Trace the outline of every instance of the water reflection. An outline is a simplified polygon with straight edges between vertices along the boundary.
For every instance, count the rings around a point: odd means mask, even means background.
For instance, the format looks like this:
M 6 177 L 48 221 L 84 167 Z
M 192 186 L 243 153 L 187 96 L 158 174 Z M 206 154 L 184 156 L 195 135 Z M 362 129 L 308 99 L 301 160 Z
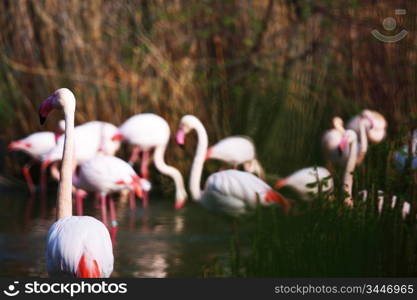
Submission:
M 150 195 L 150 205 L 144 210 L 140 204 L 131 210 L 129 200 L 115 199 L 118 224 L 117 232 L 113 232 L 115 240 L 114 246 L 115 262 L 113 277 L 201 277 L 203 266 L 208 265 L 213 257 L 225 257 L 229 254 L 230 236 L 230 228 L 228 222 L 220 217 L 212 215 L 192 203 L 181 211 L 174 211 L 172 204 L 173 199 L 163 199 Z M 14 276 L 29 277 L 47 277 L 44 256 L 45 245 L 47 230 L 54 221 L 55 213 L 55 193 L 51 192 L 45 202 L 38 198 L 29 198 L 26 193 L 2 191 L 0 199 L 0 277 Z M 92 215 L 100 219 L 100 209 L 95 205 L 94 196 L 89 196 L 84 201 L 84 214 Z

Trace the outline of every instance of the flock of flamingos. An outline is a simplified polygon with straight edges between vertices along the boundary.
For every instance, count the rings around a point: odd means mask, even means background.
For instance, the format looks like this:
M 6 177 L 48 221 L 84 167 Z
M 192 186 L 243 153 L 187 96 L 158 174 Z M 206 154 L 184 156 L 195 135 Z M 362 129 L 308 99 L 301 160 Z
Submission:
M 143 207 L 148 204 L 148 192 L 151 188 L 148 169 L 151 152 L 156 169 L 163 174 L 172 178 L 176 186 L 175 209 L 181 209 L 188 200 L 182 174 L 174 167 L 166 164 L 164 157 L 170 136 L 170 128 L 164 119 L 154 114 L 146 113 L 133 116 L 118 127 L 106 122 L 93 121 L 74 127 L 76 104 L 75 96 L 69 89 L 60 88 L 40 104 L 39 115 L 42 124 L 53 109 L 63 109 L 65 119 L 59 123 L 57 132 L 37 132 L 25 138 L 10 143 L 9 150 L 24 151 L 32 157 L 32 161 L 23 167 L 23 173 L 31 193 L 35 193 L 35 187 L 29 171 L 34 162 L 41 162 L 41 190 L 44 194 L 47 188 L 46 171 L 49 165 L 53 177 L 59 181 L 56 212 L 56 222 L 49 228 L 46 255 L 47 270 L 50 276 L 91 277 L 109 277 L 113 270 L 113 248 L 109 229 L 117 226 L 114 204 L 109 194 L 128 190 L 131 208 L 135 206 L 135 196 L 142 198 Z M 189 186 L 190 197 L 208 209 L 237 217 L 253 211 L 256 205 L 268 206 L 274 204 L 280 205 L 285 213 L 289 212 L 291 202 L 276 191 L 284 186 L 290 186 L 297 191 L 303 200 L 312 201 L 319 191 L 325 192 L 332 191 L 334 184 L 330 172 L 324 167 L 311 167 L 300 170 L 276 182 L 274 189 L 264 181 L 264 171 L 256 156 L 255 146 L 250 139 L 242 136 L 227 137 L 210 148 L 207 133 L 201 121 L 193 115 L 186 115 L 181 119 L 176 136 L 176 142 L 183 146 L 187 134 L 195 130 L 199 139 L 190 175 Z M 325 132 L 322 145 L 327 159 L 344 170 L 343 182 L 346 193 L 345 204 L 353 206 L 352 195 L 353 171 L 364 159 L 369 143 L 379 143 L 385 138 L 387 122 L 381 114 L 370 110 L 364 110 L 348 122 L 345 129 L 342 118 L 333 118 L 333 128 Z M 82 203 L 88 192 L 95 193 L 101 202 L 102 222 L 91 216 L 83 216 Z M 204 164 L 207 159 L 217 159 L 230 164 L 234 169 L 223 170 L 210 175 L 205 184 L 205 188 L 201 190 L 201 180 Z M 123 140 L 134 147 L 128 162 L 114 156 Z M 400 167 L 404 167 L 408 153 L 396 152 L 396 159 Z M 132 167 L 140 155 L 140 176 Z M 409 203 L 403 202 L 403 216 L 410 212 Z M 73 216 L 73 192 L 75 196 L 77 216 Z M 321 187 L 310 182 L 326 181 Z M 382 209 L 383 195 L 378 206 Z M 109 206 L 110 223 L 107 218 Z M 395 195 L 391 202 L 395 205 Z M 60 171 L 58 165 L 60 160 L 61 166 Z M 241 165 L 244 171 L 238 170 Z

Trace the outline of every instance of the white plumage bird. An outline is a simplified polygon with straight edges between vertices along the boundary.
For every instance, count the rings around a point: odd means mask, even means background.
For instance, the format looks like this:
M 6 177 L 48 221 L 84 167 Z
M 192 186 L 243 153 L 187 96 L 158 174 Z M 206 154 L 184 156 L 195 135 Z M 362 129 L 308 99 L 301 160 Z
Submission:
M 161 117 L 155 114 L 149 113 L 145 113 L 132 116 L 119 127 L 119 133 L 113 136 L 113 140 L 125 140 L 135 147 L 129 160 L 132 165 L 136 161 L 140 152 L 142 152 L 141 169 L 141 176 L 146 179 L 150 178 L 148 169 L 149 161 L 149 154 L 151 150 L 154 150 L 153 161 L 157 170 L 163 174 L 172 178 L 176 188 L 176 205 L 185 201 L 187 196 L 182 175 L 177 169 L 171 166 L 167 165 L 164 158 L 166 149 L 170 138 L 170 129 L 168 123 Z M 145 206 L 147 201 L 147 195 L 145 192 Z
M 207 152 L 206 159 L 214 159 L 222 161 L 231 165 L 236 169 L 239 165 L 243 165 L 244 170 L 248 172 L 253 173 L 262 178 L 264 177 L 264 172 L 262 167 L 260 163 L 256 157 L 256 151 L 255 146 L 253 142 L 249 137 L 243 136 L 231 136 L 221 140 L 214 145 L 208 148 Z
M 15 141 L 11 142 L 8 146 L 8 151 L 21 151 L 26 153 L 31 157 L 31 161 L 22 167 L 22 172 L 32 195 L 35 191 L 35 187 L 32 178 L 30 174 L 30 169 L 33 164 L 37 161 L 42 163 L 43 156 L 52 150 L 56 145 L 56 134 L 52 132 L 44 131 L 34 133 L 22 139 Z M 45 170 L 41 168 L 41 172 L 40 176 L 42 189 L 44 189 L 43 185 L 46 183 L 46 174 Z
M 85 216 L 72 216 L 72 181 L 73 161 L 74 139 L 74 118 L 76 102 L 74 95 L 70 90 L 63 88 L 54 92 L 50 97 L 43 101 L 38 112 L 42 124 L 50 112 L 54 109 L 60 108 L 64 111 L 66 127 L 65 126 L 64 149 L 62 160 L 60 181 L 57 202 L 57 220 L 50 228 L 47 239 L 46 260 L 48 272 L 50 276 L 90 277 L 109 277 L 113 269 L 113 263 L 114 259 L 112 249 L 112 242 L 108 231 L 104 224 L 91 217 Z
M 302 200 L 306 201 L 310 201 L 316 198 L 319 193 L 319 188 L 321 188 L 321 192 L 324 194 L 332 191 L 334 187 L 333 179 L 330 172 L 326 168 L 320 167 L 308 167 L 297 171 L 284 178 L 277 181 L 275 185 L 275 189 L 279 189 L 285 186 L 289 186 L 298 192 Z
M 79 168 L 79 175 L 73 178 L 73 183 L 76 188 L 91 192 L 100 193 L 101 197 L 101 202 L 103 223 L 107 224 L 106 198 L 110 193 L 117 192 L 127 189 L 135 192 L 138 197 L 143 197 L 143 191 L 150 191 L 151 185 L 149 181 L 139 177 L 134 170 L 128 163 L 121 159 L 110 155 L 99 154 L 93 158 L 82 163 Z M 116 221 L 114 212 L 112 208 L 113 206 L 112 199 L 110 199 L 110 210 L 112 222 L 114 226 Z
M 177 143 L 181 145 L 185 144 L 185 135 L 192 130 L 196 130 L 198 138 L 197 148 L 191 171 L 189 184 L 192 198 L 203 206 L 211 210 L 233 216 L 239 216 L 252 211 L 256 206 L 258 199 L 260 205 L 267 206 L 273 203 L 279 203 L 285 212 L 288 212 L 289 206 L 289 202 L 267 184 L 259 178 L 252 174 L 247 172 L 235 170 L 226 170 L 217 172 L 213 174 L 207 179 L 204 191 L 200 190 L 200 184 L 202 172 L 207 150 L 208 140 L 207 133 L 202 123 L 195 116 L 187 115 L 182 118 L 176 137 Z

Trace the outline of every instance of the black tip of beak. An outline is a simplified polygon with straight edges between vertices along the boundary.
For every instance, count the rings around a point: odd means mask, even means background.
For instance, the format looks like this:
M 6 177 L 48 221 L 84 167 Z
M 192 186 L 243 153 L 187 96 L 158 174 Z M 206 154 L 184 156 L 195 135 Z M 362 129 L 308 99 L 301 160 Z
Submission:
M 185 148 L 185 144 L 178 144 L 183 151 Z
M 46 119 L 45 117 L 40 116 L 39 118 L 41 126 L 42 125 L 45 123 Z

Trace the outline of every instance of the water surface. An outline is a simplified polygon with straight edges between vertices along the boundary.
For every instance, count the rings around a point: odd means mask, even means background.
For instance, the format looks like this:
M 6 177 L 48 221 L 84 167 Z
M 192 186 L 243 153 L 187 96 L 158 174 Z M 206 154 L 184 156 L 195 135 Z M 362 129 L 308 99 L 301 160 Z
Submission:
M 115 263 L 113 277 L 201 277 L 206 267 L 211 265 L 219 259 L 226 259 L 229 255 L 231 231 L 230 222 L 222 217 L 209 213 L 194 203 L 188 203 L 182 211 L 175 211 L 173 205 L 173 199 L 166 199 L 151 195 L 149 207 L 142 209 L 139 199 L 135 210 L 130 210 L 128 203 L 119 199 L 116 200 L 117 216 L 119 224 L 114 247 Z M 24 188 L 20 191 L 0 191 L 0 277 L 47 277 L 44 255 L 47 230 L 54 221 L 55 207 L 55 193 L 51 192 L 46 201 L 42 202 L 38 195 L 35 199 L 31 199 Z M 92 197 L 85 199 L 84 214 L 91 215 L 101 219 L 100 210 L 94 205 L 94 201 Z

